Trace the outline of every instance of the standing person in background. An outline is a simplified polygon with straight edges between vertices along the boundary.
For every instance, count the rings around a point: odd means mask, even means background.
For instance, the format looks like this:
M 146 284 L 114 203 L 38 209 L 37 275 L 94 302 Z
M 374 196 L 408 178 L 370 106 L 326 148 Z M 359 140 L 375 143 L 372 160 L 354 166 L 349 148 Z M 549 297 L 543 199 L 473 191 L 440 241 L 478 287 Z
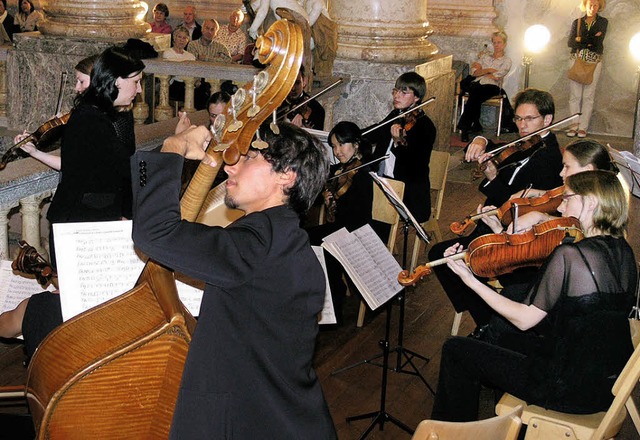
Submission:
M 157 3 L 153 9 L 153 14 L 154 20 L 150 23 L 151 27 L 151 32 L 157 33 L 170 34 L 172 33 L 172 27 L 166 20 L 169 16 L 169 9 L 167 5 L 163 3 Z
M 179 25 L 186 28 L 189 32 L 191 41 L 194 41 L 198 39 L 202 36 L 201 26 L 196 20 L 196 9 L 194 5 L 190 5 L 185 7 L 183 14 L 183 22 Z
M 19 12 L 16 14 L 14 23 L 16 26 L 16 32 L 28 32 L 37 30 L 38 23 L 44 18 L 40 11 L 36 10 L 31 0 L 19 0 Z
M 375 145 L 374 158 L 378 158 L 390 153 L 390 157 L 380 164 L 378 173 L 384 176 L 403 181 L 405 185 L 403 201 L 419 223 L 426 222 L 431 214 L 430 186 L 429 175 L 429 163 L 436 137 L 436 128 L 434 124 L 421 108 L 409 113 L 404 117 L 393 122 L 381 126 L 366 136 Z M 415 72 L 408 72 L 399 76 L 392 91 L 393 109 L 382 122 L 396 117 L 400 114 L 418 106 L 426 94 L 426 84 L 424 78 Z
M 99 55 L 93 55 L 83 59 L 75 66 L 75 71 L 76 83 L 74 89 L 78 95 L 82 94 L 90 85 L 90 75 L 95 61 Z M 52 168 L 59 171 L 61 167 L 61 159 L 59 155 L 56 155 L 39 150 L 33 143 L 29 142 L 19 147 L 24 151 L 37 160 Z M 30 135 L 25 131 L 21 134 L 17 135 L 14 139 L 15 145 Z
M 244 21 L 244 13 L 239 9 L 232 12 L 229 18 L 229 24 L 220 28 L 215 40 L 224 45 L 228 50 L 231 56 L 232 62 L 241 62 L 244 56 L 245 49 L 249 41 L 248 35 L 241 27 Z
M 577 136 L 581 138 L 586 137 L 593 109 L 596 89 L 602 70 L 602 56 L 604 48 L 603 44 L 608 26 L 608 20 L 598 14 L 605 8 L 606 0 L 581 0 L 580 9 L 587 14 L 573 21 L 567 45 L 571 48 L 571 65 L 577 57 L 588 63 L 595 63 L 596 67 L 593 73 L 593 81 L 587 85 L 570 80 L 569 110 L 571 114 L 582 113 L 579 118 L 579 123 L 570 127 L 566 132 L 566 136 L 573 137 Z
M 48 211 L 47 218 L 51 225 L 58 223 L 119 220 L 123 218 L 131 218 L 131 176 L 128 162 L 135 149 L 133 118 L 131 111 L 133 101 L 141 89 L 140 83 L 144 64 L 121 47 L 112 47 L 105 50 L 95 62 L 89 87 L 77 97 L 69 120 L 66 126 L 61 148 L 61 172 L 60 181 Z M 55 268 L 55 252 L 53 232 L 51 227 L 50 242 L 51 261 Z
M 505 51 L 507 43 L 507 36 L 503 31 L 493 32 L 491 40 L 493 48 L 493 54 L 482 52 L 478 59 L 471 66 L 471 75 L 460 82 L 461 92 L 466 92 L 469 96 L 457 127 L 462 131 L 461 138 L 462 142 L 468 142 L 470 132 L 483 130 L 480 124 L 481 107 L 483 102 L 504 92 L 501 87 L 502 80 L 510 71 L 512 64 L 511 59 L 505 55 Z M 514 114 L 508 99 L 504 99 L 504 107 L 503 111 L 506 129 L 514 125 L 511 120 Z

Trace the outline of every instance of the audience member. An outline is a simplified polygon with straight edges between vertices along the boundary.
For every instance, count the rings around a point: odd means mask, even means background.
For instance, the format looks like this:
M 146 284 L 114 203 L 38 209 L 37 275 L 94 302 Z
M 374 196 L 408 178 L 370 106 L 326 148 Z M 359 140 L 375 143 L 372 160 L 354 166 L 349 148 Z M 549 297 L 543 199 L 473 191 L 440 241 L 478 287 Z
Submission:
M 189 32 L 191 41 L 194 41 L 200 38 L 202 34 L 201 30 L 201 26 L 196 20 L 196 9 L 194 5 L 190 5 L 185 7 L 183 14 L 183 22 L 179 25 L 186 28 Z
M 16 26 L 15 32 L 28 32 L 37 30 L 38 23 L 44 18 L 42 13 L 34 7 L 32 0 L 20 0 L 19 5 L 19 12 L 16 14 L 14 23 Z
M 461 91 L 468 93 L 468 98 L 459 122 L 458 126 L 462 133 L 461 140 L 468 143 L 470 132 L 483 130 L 480 123 L 481 106 L 483 102 L 504 92 L 501 87 L 503 79 L 511 69 L 512 63 L 511 59 L 504 54 L 507 42 L 507 35 L 503 32 L 499 31 L 493 33 L 491 40 L 493 48 L 493 54 L 483 52 L 471 66 L 471 75 L 460 82 Z M 505 131 L 515 130 L 512 120 L 514 113 L 506 96 L 503 100 L 503 117 Z
M 244 52 L 249 40 L 247 33 L 241 28 L 244 20 L 244 13 L 239 9 L 232 12 L 229 18 L 229 24 L 220 28 L 215 40 L 224 45 L 228 50 L 233 62 L 241 62 L 244 56 Z
M 151 27 L 151 32 L 157 33 L 170 34 L 172 33 L 172 27 L 166 20 L 169 16 L 169 9 L 167 5 L 163 3 L 157 3 L 153 9 L 153 14 L 154 20 L 150 23 Z
M 196 61 L 196 56 L 185 49 L 189 42 L 189 32 L 184 26 L 179 26 L 173 31 L 172 38 L 172 47 L 163 51 L 162 58 L 171 61 L 181 62 L 182 61 Z M 183 80 L 175 76 L 171 78 L 169 85 L 169 96 L 171 100 L 178 101 L 184 101 L 185 93 L 185 85 Z
M 202 29 L 202 36 L 197 40 L 191 42 L 188 47 L 188 51 L 194 54 L 198 61 L 215 62 L 230 62 L 231 58 L 229 52 L 225 46 L 214 40 L 219 30 L 219 25 L 217 21 L 213 19 L 208 19 L 203 22 Z
M 9 14 L 6 8 L 6 0 L 0 0 L 0 23 L 2 23 L 2 27 L 0 27 L 0 43 L 4 44 L 7 43 L 11 43 L 13 40 L 13 35 L 16 30 L 15 20 L 13 16 Z

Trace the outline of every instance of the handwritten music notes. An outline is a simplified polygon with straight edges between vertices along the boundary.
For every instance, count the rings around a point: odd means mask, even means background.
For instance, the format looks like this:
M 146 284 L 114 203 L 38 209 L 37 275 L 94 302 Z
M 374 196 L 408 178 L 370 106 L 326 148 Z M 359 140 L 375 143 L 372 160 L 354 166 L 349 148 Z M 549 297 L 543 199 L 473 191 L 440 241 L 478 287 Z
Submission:
M 61 295 L 62 314 L 65 321 L 78 314 L 102 303 L 133 288 L 144 266 L 144 256 L 136 253 L 131 237 L 132 221 L 113 221 L 107 222 L 67 223 L 53 225 L 56 244 L 57 271 Z M 194 316 L 198 316 L 203 286 L 193 287 L 180 281 L 180 277 L 176 274 L 179 297 Z
M 344 227 L 324 239 L 322 246 L 329 252 L 341 263 L 369 306 L 373 310 L 384 304 L 402 290 L 402 286 L 397 282 L 397 274 L 403 269 L 368 224 L 350 233 Z
M 11 266 L 12 262 L 7 260 L 0 261 L 0 313 L 14 309 L 20 302 L 34 294 L 47 290 L 53 291 L 56 288 L 51 284 L 45 289 L 38 283 L 34 276 L 21 274 L 12 270 Z

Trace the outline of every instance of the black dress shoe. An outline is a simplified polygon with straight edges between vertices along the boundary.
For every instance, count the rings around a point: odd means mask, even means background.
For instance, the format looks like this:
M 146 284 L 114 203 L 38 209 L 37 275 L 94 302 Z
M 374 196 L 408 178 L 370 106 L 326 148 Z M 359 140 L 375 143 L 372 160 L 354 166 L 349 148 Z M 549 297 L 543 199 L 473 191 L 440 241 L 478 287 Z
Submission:
M 489 324 L 485 324 L 483 325 L 477 326 L 474 331 L 472 331 L 467 337 L 471 338 L 479 340 L 484 340 L 488 329 Z

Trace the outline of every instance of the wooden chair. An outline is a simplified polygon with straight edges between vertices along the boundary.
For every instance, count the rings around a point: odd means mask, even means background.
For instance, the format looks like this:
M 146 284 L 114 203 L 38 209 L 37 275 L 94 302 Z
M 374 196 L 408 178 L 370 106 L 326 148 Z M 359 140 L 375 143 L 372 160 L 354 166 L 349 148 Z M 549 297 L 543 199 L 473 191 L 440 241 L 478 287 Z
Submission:
M 422 227 L 428 232 L 432 232 L 436 242 L 442 241 L 442 234 L 438 222 L 440 216 L 447 177 L 450 158 L 450 153 L 439 151 L 434 151 L 431 153 L 430 166 L 430 177 L 431 191 L 436 196 L 431 198 L 436 202 L 432 204 L 431 217 L 426 222 L 422 223 Z M 420 251 L 421 241 L 417 234 L 414 242 L 410 268 L 411 272 L 415 269 Z
M 418 426 L 411 440 L 455 440 L 462 439 L 485 440 L 516 440 L 518 436 L 522 423 L 521 416 L 523 408 L 519 406 L 515 408 L 508 414 L 474 422 L 446 422 L 434 420 L 423 420 Z
M 400 217 L 397 211 L 375 182 L 371 182 L 374 188 L 372 210 L 372 219 L 384 223 L 391 225 L 389 236 L 387 243 L 387 247 L 391 253 L 393 253 L 400 221 Z M 404 182 L 391 179 L 386 179 L 389 184 L 401 199 L 404 193 Z M 363 299 L 361 301 L 356 326 L 362 327 L 367 306 Z
M 584 440 L 588 439 L 599 440 L 612 438 L 617 435 L 628 412 L 636 428 L 640 433 L 640 414 L 631 395 L 640 378 L 640 345 L 638 345 L 613 386 L 612 393 L 615 397 L 609 409 L 605 412 L 584 415 L 568 414 L 550 410 L 534 405 L 530 405 L 506 392 L 496 406 L 496 414 L 501 415 L 509 413 L 517 406 L 523 405 L 522 422 L 529 426 L 524 440 L 543 439 Z M 638 321 L 630 323 L 637 326 Z
M 504 104 L 504 100 L 509 98 L 503 88 L 503 84 L 505 79 L 515 72 L 515 69 L 511 69 L 504 78 L 502 78 L 498 85 L 501 91 L 498 95 L 492 97 L 482 103 L 483 106 L 489 106 L 497 108 L 497 123 L 496 136 L 500 137 L 502 126 L 502 117 Z M 457 132 L 457 124 L 460 116 L 464 111 L 465 104 L 469 98 L 469 94 L 460 90 L 458 83 L 457 87 L 457 91 L 454 109 L 454 132 Z M 460 112 L 458 114 L 458 108 L 460 108 Z M 460 107 L 458 103 L 460 100 Z

